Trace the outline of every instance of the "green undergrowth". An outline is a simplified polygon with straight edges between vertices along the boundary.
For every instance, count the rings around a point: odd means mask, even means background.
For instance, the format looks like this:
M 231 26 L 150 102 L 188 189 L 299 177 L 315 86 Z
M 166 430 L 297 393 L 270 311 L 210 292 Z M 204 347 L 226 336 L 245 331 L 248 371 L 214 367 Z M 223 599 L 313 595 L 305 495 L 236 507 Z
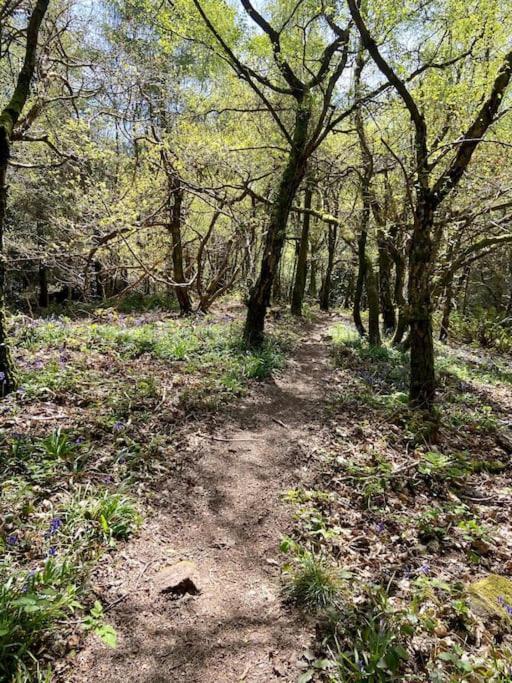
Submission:
M 457 341 L 479 348 L 492 349 L 504 354 L 512 354 L 512 329 L 510 316 L 504 319 L 497 316 L 495 311 L 491 310 L 475 311 L 467 318 L 454 312 L 451 317 L 450 336 Z
M 101 380 L 101 375 L 86 360 L 92 356 L 111 356 L 114 363 L 135 362 L 139 359 L 173 364 L 173 371 L 202 379 L 198 384 L 192 382 L 183 395 L 183 403 L 190 408 L 215 407 L 233 395 L 240 395 L 248 381 L 265 379 L 275 370 L 283 367 L 285 354 L 292 344 L 292 337 L 287 331 L 280 331 L 266 340 L 260 349 L 248 352 L 243 346 L 240 327 L 236 324 L 211 323 L 207 320 L 172 320 L 147 322 L 143 319 L 120 317 L 111 322 L 88 322 L 65 319 L 49 320 L 21 328 L 18 335 L 19 345 L 38 360 L 23 368 L 21 375 L 22 390 L 30 398 L 40 398 L 46 395 L 60 395 L 72 392 L 83 394 L 85 389 Z M 50 352 L 50 357 L 45 357 L 44 352 Z
M 337 515 L 337 495 L 331 491 L 293 490 L 284 495 L 295 511 L 292 534 L 281 541 L 281 551 L 285 554 L 282 575 L 284 597 L 317 620 L 317 643 L 312 655 L 305 653 L 301 681 L 329 681 L 333 683 L 359 683 L 399 681 L 474 682 L 491 681 L 505 683 L 512 666 L 512 621 L 505 620 L 482 647 L 475 638 L 475 633 L 489 626 L 472 607 L 471 595 L 467 584 L 455 578 L 445 579 L 432 567 L 428 552 L 441 553 L 440 548 L 466 547 L 469 562 L 493 542 L 492 531 L 474 517 L 468 506 L 447 501 L 423 508 L 413 521 L 405 515 L 394 516 L 380 512 L 381 521 L 370 523 L 362 529 L 369 543 L 402 545 L 400 529 L 408 544 L 416 543 L 416 558 L 412 552 L 409 562 L 377 571 L 371 579 L 367 570 L 362 574 L 358 568 L 363 558 L 343 554 L 346 543 L 346 524 Z M 367 549 L 367 543 L 358 536 L 355 541 Z
M 282 365 L 295 340 L 286 320 L 278 324 L 258 351 L 246 351 L 241 340 L 241 327 L 230 318 L 164 318 L 157 312 L 131 316 L 109 309 L 74 317 L 55 317 L 37 321 L 19 317 L 15 330 L 21 386 L 5 403 L 7 422 L 15 426 L 0 431 L 0 520 L 0 680 L 21 682 L 53 681 L 52 661 L 72 655 L 84 632 L 92 632 L 114 647 L 117 635 L 104 616 L 105 606 L 92 598 L 88 580 L 102 555 L 110 553 L 135 534 L 151 503 L 161 497 L 161 487 L 186 467 L 178 453 L 187 422 L 206 410 L 218 410 L 246 392 L 250 382 L 263 380 Z
M 52 680 L 50 658 L 44 653 L 53 651 L 56 641 L 79 624 L 82 629 L 92 630 L 110 645 L 115 645 L 115 632 L 102 617 L 101 606 L 91 607 L 87 587 L 88 576 L 101 555 L 136 532 L 142 518 L 130 494 L 102 484 L 82 484 L 81 474 L 92 455 L 90 445 L 62 431 L 56 431 L 41 437 L 31 438 L 16 436 L 2 439 L 0 518 L 3 524 L 0 542 L 0 680 L 12 681 Z
M 508 390 L 507 361 L 503 357 L 477 358 L 471 350 L 437 346 L 438 398 L 435 440 L 425 430 L 425 417 L 407 407 L 408 356 L 386 343 L 373 349 L 347 325 L 337 325 L 332 331 L 333 376 L 323 415 L 329 433 L 311 452 L 308 466 L 313 473 L 308 489 L 292 489 L 282 496 L 290 506 L 290 529 L 283 541 L 283 595 L 316 620 L 316 645 L 303 655 L 300 682 L 361 683 L 409 682 L 460 683 L 508 683 L 512 678 L 512 606 L 501 596 L 498 606 L 505 618 L 499 621 L 476 610 L 470 589 L 474 581 L 491 574 L 510 575 L 510 524 L 501 502 L 510 496 L 510 394 Z

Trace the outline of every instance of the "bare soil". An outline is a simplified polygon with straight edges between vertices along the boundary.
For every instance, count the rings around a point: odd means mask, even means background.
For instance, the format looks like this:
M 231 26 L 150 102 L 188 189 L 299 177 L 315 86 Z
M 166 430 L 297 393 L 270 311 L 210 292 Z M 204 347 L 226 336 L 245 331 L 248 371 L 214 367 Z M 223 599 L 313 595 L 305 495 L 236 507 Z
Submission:
M 279 542 L 289 523 L 291 510 L 281 499 L 282 491 L 308 481 L 307 458 L 322 429 L 323 400 L 333 375 L 325 337 L 330 321 L 326 318 L 310 327 L 284 370 L 271 380 L 255 386 L 251 393 L 229 409 L 217 422 L 195 422 L 181 447 L 181 458 L 187 462 L 180 477 L 170 476 L 157 493 L 157 503 L 138 537 L 113 559 L 106 558 L 94 578 L 94 589 L 105 605 L 110 605 L 108 618 L 118 632 L 119 644 L 115 650 L 108 649 L 94 636 L 89 637 L 66 681 L 81 682 L 146 682 L 183 681 L 189 683 L 296 681 L 300 673 L 300 656 L 313 640 L 313 627 L 302 614 L 284 604 L 281 596 Z M 175 596 L 162 590 L 168 569 L 184 560 L 192 562 L 192 579 L 200 590 L 198 595 Z

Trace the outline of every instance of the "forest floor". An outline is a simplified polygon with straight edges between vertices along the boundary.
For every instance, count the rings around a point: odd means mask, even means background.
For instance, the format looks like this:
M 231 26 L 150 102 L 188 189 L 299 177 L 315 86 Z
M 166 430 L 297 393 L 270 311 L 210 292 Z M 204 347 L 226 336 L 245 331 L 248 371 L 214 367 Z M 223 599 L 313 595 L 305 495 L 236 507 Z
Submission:
M 333 370 L 324 336 L 331 321 L 330 317 L 308 327 L 306 336 L 299 340 L 297 351 L 275 378 L 253 388 L 249 395 L 227 408 L 221 420 L 195 423 L 187 435 L 184 450 L 187 464 L 184 479 L 168 483 L 150 522 L 117 562 L 100 578 L 104 585 L 115 579 L 122 591 L 138 582 L 137 586 L 115 611 L 115 624 L 122 641 L 116 652 L 91 643 L 80 655 L 74 681 L 184 681 L 191 682 L 296 680 L 301 671 L 296 667 L 312 639 L 303 618 L 282 604 L 279 543 L 289 523 L 289 507 L 282 499 L 282 492 L 306 480 L 307 453 L 321 426 L 323 396 Z M 166 586 L 166 567 L 185 561 L 193 563 L 190 572 L 201 594 L 175 600 L 160 589 Z M 116 600 L 117 592 L 107 594 L 107 601 Z M 141 569 L 147 569 L 139 582 Z
M 23 388 L 1 406 L 9 455 L 2 467 L 4 573 L 20 577 L 0 599 L 0 607 L 19 607 L 19 589 L 27 612 L 16 626 L 30 633 L 47 630 L 51 637 L 29 644 L 43 671 L 50 662 L 54 677 L 22 680 L 220 683 L 280 681 L 497 681 L 512 681 L 512 652 L 509 625 L 512 597 L 502 585 L 490 615 L 474 609 L 469 590 L 476 579 L 512 575 L 512 547 L 510 461 L 512 454 L 512 364 L 509 358 L 462 346 L 438 347 L 439 429 L 434 444 L 424 438 L 429 427 L 406 406 L 407 358 L 388 346 L 373 350 L 356 337 L 345 315 L 319 315 L 299 327 L 278 313 L 270 325 L 270 341 L 259 355 L 246 354 L 239 346 L 241 306 L 228 306 L 206 319 L 180 320 L 160 312 L 126 316 L 111 310 L 73 319 L 61 317 L 18 324 L 18 339 Z M 13 647 L 0 632 L 0 649 Z

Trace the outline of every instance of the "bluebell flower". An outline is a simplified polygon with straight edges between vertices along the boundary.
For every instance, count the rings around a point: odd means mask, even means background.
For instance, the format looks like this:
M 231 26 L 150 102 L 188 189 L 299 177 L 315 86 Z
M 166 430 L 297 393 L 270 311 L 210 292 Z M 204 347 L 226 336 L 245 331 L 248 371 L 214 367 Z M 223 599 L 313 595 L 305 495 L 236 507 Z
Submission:
M 506 602 L 502 595 L 498 597 L 498 602 L 505 610 L 509 616 L 512 616 L 512 605 Z
M 60 518 L 56 517 L 56 518 L 52 519 L 50 523 L 50 534 L 53 534 L 57 532 L 62 525 L 62 521 Z
M 428 562 L 425 562 L 419 569 L 419 570 L 422 574 L 426 575 L 430 574 L 430 566 Z
M 7 536 L 6 541 L 8 545 L 12 546 L 16 545 L 19 541 L 19 539 L 17 535 L 15 534 L 9 534 L 11 535 Z
M 385 529 L 385 524 L 382 522 L 378 522 L 376 525 L 376 530 L 378 533 L 382 533 Z
M 48 553 L 49 557 L 55 557 L 57 554 L 57 549 L 55 546 L 51 546 Z
M 124 425 L 120 420 L 113 425 L 113 431 L 119 431 L 123 429 L 124 427 Z

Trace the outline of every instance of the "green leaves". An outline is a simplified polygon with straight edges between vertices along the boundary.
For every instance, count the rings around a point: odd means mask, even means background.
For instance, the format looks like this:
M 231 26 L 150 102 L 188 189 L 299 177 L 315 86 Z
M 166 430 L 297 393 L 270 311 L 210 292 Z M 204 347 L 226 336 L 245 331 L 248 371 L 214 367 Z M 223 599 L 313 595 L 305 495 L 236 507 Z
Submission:
M 96 600 L 88 616 L 83 620 L 82 625 L 85 631 L 93 632 L 97 636 L 110 648 L 116 648 L 117 644 L 117 633 L 113 626 L 104 621 L 104 613 L 102 605 L 99 601 Z

